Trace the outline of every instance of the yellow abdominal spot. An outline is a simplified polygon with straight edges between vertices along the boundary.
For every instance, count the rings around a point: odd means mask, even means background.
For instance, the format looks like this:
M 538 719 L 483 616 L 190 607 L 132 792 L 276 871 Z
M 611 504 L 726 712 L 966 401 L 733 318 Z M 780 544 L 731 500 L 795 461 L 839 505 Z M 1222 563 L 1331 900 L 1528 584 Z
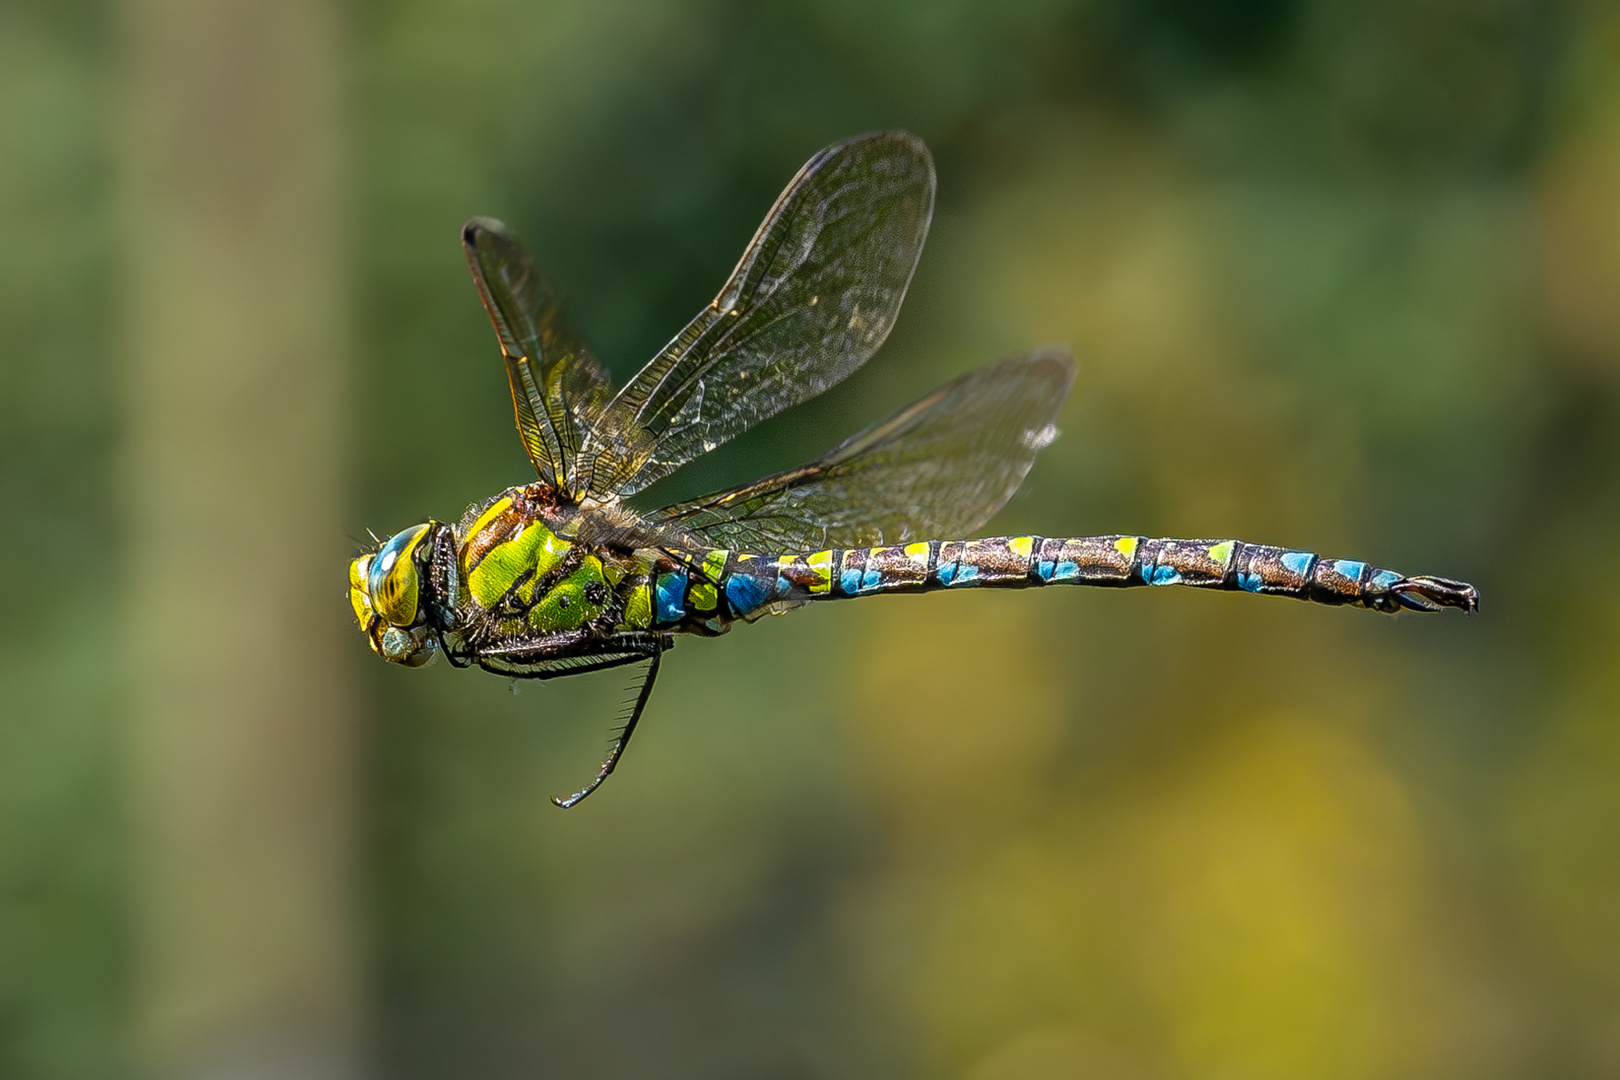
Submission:
M 637 629 L 644 629 L 651 625 L 652 618 L 651 585 L 641 584 L 632 588 L 627 596 L 624 613 L 624 625 Z
M 1019 557 L 1026 559 L 1030 557 L 1032 550 L 1033 536 L 1021 536 L 1010 539 L 1008 544 L 1009 550 Z
M 1225 568 L 1233 554 L 1234 545 L 1233 541 L 1227 541 L 1211 546 L 1208 550 L 1208 554 L 1211 560 Z
M 1139 538 L 1132 536 L 1118 538 L 1114 544 L 1115 549 L 1127 558 L 1134 558 L 1139 544 Z
M 908 545 L 903 549 L 904 555 L 913 562 L 926 567 L 930 551 L 930 545 L 925 541 Z
M 813 553 L 807 557 L 806 562 L 809 568 L 816 577 L 809 585 L 809 592 L 813 594 L 829 592 L 831 577 L 830 567 L 832 556 L 831 550 Z

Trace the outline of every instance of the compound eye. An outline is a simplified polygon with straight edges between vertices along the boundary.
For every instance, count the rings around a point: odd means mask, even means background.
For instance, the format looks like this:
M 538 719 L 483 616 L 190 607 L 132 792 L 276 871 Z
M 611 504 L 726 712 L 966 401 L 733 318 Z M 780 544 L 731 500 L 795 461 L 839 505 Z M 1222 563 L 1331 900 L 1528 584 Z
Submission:
M 416 548 L 429 531 L 429 524 L 423 524 L 396 534 L 373 556 L 368 572 L 367 588 L 373 610 L 392 626 L 409 627 L 416 619 L 419 595 L 419 577 L 413 556 Z

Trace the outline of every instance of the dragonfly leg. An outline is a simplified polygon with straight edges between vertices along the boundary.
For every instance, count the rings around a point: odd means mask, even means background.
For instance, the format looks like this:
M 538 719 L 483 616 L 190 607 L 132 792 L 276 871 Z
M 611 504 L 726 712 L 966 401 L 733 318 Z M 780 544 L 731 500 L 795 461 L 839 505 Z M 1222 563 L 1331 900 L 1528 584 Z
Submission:
M 651 694 L 659 669 L 663 646 L 655 641 L 647 657 L 648 665 L 645 677 L 633 706 L 622 727 L 614 738 L 607 757 L 596 777 L 580 790 L 569 796 L 551 798 L 554 804 L 565 810 L 573 807 L 597 789 L 614 770 L 632 735 Z

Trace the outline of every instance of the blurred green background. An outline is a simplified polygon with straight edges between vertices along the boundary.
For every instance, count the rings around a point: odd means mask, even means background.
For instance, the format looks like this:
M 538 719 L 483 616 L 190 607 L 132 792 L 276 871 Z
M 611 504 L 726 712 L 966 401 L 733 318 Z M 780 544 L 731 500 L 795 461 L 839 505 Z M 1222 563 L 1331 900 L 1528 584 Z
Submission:
M 312 112 L 271 89 L 246 121 L 221 97 L 201 160 L 261 165 L 181 168 L 186 194 L 141 164 L 143 80 L 240 77 L 217 40 L 151 31 L 153 10 L 183 27 L 203 4 L 7 0 L 0 21 L 0 559 L 7 568 L 0 668 L 0 1076 L 44 1079 L 130 1076 L 1191 1078 L 1604 1077 L 1620 1074 L 1620 635 L 1610 575 L 1620 545 L 1620 9 L 1582 0 L 814 0 L 354 0 L 228 46 L 291 50 L 284 85 L 318 90 Z M 358 538 L 461 509 L 527 476 L 494 341 L 463 266 L 456 230 L 474 213 L 506 219 L 567 291 L 582 334 L 622 380 L 710 298 L 782 184 L 821 145 L 880 126 L 913 129 L 934 149 L 941 184 L 932 234 L 894 335 L 865 371 L 660 486 L 670 499 L 800 462 L 953 375 L 1043 342 L 1070 342 L 1082 367 L 1057 440 L 989 531 L 1244 537 L 1475 581 L 1480 617 L 1394 618 L 1190 590 L 987 592 L 830 605 L 678 648 L 622 768 L 598 795 L 566 815 L 546 801 L 592 774 L 626 683 L 621 672 L 521 689 L 482 674 L 385 666 L 346 621 L 342 569 Z M 163 198 L 207 225 L 247 176 L 275 206 L 289 158 L 322 247 L 285 232 L 293 290 L 263 293 L 263 326 L 314 318 L 332 350 L 270 350 L 241 409 L 196 435 L 190 454 L 257 455 L 253 482 L 213 481 L 193 520 L 169 513 L 163 454 L 143 450 L 172 417 L 212 417 L 209 380 L 264 335 L 153 268 Z M 212 349 L 169 357 L 148 307 L 192 303 Z M 151 671 L 216 673 L 175 738 Z M 198 820 L 247 878 L 162 839 Z M 264 827 L 309 879 L 257 864 L 267 845 Z M 197 803 L 174 775 L 233 777 Z M 318 616 L 264 605 L 303 586 Z M 261 244 L 220 241 L 221 258 L 255 264 Z M 230 742 L 253 722 L 277 734 L 245 749 Z

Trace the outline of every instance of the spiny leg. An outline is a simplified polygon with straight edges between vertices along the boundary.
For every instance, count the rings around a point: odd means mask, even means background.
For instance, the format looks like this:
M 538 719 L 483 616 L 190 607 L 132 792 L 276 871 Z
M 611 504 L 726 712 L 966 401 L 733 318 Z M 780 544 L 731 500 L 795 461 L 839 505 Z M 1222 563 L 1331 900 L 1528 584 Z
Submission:
M 615 737 L 608 755 L 596 777 L 582 789 L 567 797 L 552 797 L 553 803 L 564 810 L 576 805 L 597 789 L 614 770 L 628 743 L 651 694 L 659 669 L 663 647 L 655 643 L 648 657 L 648 666 L 646 676 L 632 708 L 623 726 Z

